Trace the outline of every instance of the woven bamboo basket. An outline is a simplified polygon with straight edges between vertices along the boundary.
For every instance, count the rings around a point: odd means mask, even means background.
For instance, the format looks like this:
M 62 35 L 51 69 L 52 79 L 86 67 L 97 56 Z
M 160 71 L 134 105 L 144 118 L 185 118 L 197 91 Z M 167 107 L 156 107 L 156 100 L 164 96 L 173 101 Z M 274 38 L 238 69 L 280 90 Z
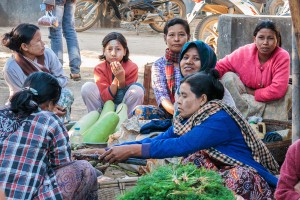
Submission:
M 266 143 L 266 145 L 279 165 L 281 166 L 285 158 L 285 156 L 289 146 L 290 146 L 292 142 L 291 139 L 287 139 L 289 140 L 278 141 L 276 142 Z M 267 132 L 276 131 L 287 129 L 288 129 L 292 130 L 292 126 L 291 122 L 287 121 L 272 120 L 268 120 L 266 119 L 262 121 L 266 124 L 266 130 Z
M 139 177 L 127 177 L 129 178 L 125 178 L 107 181 L 103 181 L 98 179 L 98 200 L 114 200 L 116 199 L 118 195 L 124 194 L 124 192 L 130 189 L 136 185 L 138 178 Z

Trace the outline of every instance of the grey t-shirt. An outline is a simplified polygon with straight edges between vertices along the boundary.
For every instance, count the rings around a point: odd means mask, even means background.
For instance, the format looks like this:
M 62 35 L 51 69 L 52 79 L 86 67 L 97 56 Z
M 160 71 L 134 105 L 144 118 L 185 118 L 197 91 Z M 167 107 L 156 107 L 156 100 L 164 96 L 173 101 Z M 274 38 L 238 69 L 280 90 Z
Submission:
M 27 77 L 24 73 L 21 68 L 17 63 L 14 57 L 15 56 L 13 56 L 9 58 L 5 64 L 3 71 L 5 81 L 9 87 L 10 95 L 11 96 L 17 92 L 21 90 L 22 87 L 24 82 Z M 49 70 L 52 75 L 56 77 L 60 85 L 60 86 L 64 88 L 67 84 L 68 83 L 68 79 L 65 75 L 62 66 L 54 52 L 50 49 L 49 48 L 45 48 L 45 54 L 44 52 L 45 58 L 45 67 Z

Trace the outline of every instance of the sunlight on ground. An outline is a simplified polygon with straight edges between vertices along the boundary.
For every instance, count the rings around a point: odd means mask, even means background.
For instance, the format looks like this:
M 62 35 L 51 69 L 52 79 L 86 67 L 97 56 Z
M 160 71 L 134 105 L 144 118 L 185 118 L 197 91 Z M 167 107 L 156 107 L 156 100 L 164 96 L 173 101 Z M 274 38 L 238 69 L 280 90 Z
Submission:
M 98 56 L 101 54 L 99 52 L 82 50 L 84 51 L 81 51 L 81 56 L 82 62 L 81 67 L 89 67 L 93 68 L 100 63 Z M 159 58 L 160 57 L 155 56 L 143 55 L 131 54 L 130 57 L 131 60 L 138 65 L 139 68 L 144 67 L 145 64 L 151 62 L 153 62 Z M 68 54 L 64 53 L 64 62 L 63 67 L 68 67 Z

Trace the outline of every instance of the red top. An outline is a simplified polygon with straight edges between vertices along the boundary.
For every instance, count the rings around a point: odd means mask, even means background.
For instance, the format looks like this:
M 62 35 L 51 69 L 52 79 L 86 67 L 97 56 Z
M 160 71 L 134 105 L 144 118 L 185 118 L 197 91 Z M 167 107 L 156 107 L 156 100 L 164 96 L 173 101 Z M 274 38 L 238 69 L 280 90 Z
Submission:
M 217 62 L 216 67 L 222 77 L 226 72 L 232 72 L 237 73 L 244 85 L 250 88 L 255 89 L 255 100 L 261 102 L 266 102 L 280 99 L 285 95 L 287 90 L 290 72 L 290 57 L 288 52 L 280 47 L 276 47 L 272 55 L 264 64 L 260 64 L 258 57 L 258 50 L 255 44 L 253 43 L 239 48 L 229 55 L 225 57 Z
M 300 199 L 300 194 L 294 190 L 294 186 L 300 181 L 300 140 L 298 140 L 292 144 L 289 148 L 286 155 L 285 160 L 281 168 L 280 172 L 280 176 L 276 190 L 275 194 L 276 200 L 296 200 Z
M 110 65 L 107 61 L 102 61 L 95 67 L 94 72 L 94 76 L 95 82 L 100 92 L 101 97 L 104 102 L 108 100 L 114 100 L 114 98 L 111 94 L 109 90 L 110 85 L 111 85 L 113 80 L 113 76 Z M 129 60 L 129 61 L 121 63 L 125 71 L 125 86 L 127 86 L 131 84 L 136 82 L 138 78 L 138 67 L 136 64 Z

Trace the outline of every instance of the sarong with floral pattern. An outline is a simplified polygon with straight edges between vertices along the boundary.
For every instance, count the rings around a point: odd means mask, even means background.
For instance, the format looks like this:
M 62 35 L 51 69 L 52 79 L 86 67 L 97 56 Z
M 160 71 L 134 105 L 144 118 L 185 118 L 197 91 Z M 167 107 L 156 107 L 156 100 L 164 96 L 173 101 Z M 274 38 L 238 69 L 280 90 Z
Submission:
M 199 167 L 203 167 L 209 170 L 215 170 L 221 175 L 224 180 L 224 185 L 231 190 L 237 195 L 241 196 L 246 200 L 271 200 L 275 199 L 274 196 L 274 189 L 268 185 L 268 183 L 256 172 L 246 167 L 236 166 L 227 166 L 217 160 L 215 160 L 208 155 L 208 154 L 203 151 L 199 151 L 187 157 L 182 160 L 182 164 L 186 164 L 191 162 L 195 164 L 195 165 Z
M 292 87 L 293 86 L 289 85 L 285 96 L 278 100 L 266 102 L 259 102 L 255 100 L 254 96 L 246 93 L 245 85 L 243 84 L 238 75 L 232 72 L 228 72 L 222 77 L 221 81 L 224 85 L 229 91 L 233 98 L 237 108 L 243 115 L 246 119 L 251 116 L 256 116 L 261 117 L 264 119 L 270 119 L 281 120 L 285 121 L 288 120 L 291 110 L 292 106 Z

